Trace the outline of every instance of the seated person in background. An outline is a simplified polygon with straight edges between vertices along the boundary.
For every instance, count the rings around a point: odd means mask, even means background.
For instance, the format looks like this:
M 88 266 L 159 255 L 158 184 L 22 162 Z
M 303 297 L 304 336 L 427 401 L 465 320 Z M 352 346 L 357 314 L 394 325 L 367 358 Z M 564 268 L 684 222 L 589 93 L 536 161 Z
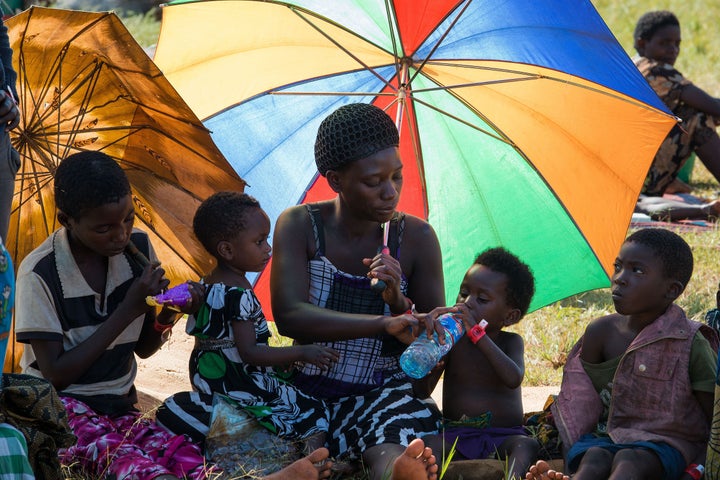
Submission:
M 698 478 L 705 460 L 712 416 L 718 341 L 717 333 L 705 324 L 687 319 L 683 310 L 674 303 L 684 290 L 693 272 L 693 254 L 688 244 L 675 233 L 658 227 L 636 231 L 625 240 L 616 259 L 612 283 L 612 296 L 616 313 L 593 320 L 570 353 L 564 369 L 560 393 L 551 408 L 566 454 L 566 467 L 574 479 L 589 480 L 689 480 Z M 526 479 L 566 479 L 566 475 L 550 470 L 547 462 L 539 461 L 527 474 Z
M 91 478 L 104 477 L 148 479 L 205 478 L 210 471 L 198 446 L 182 436 L 176 436 L 144 417 L 134 408 L 137 398 L 134 382 L 137 369 L 135 354 L 146 359 L 160 347 L 178 314 L 165 308 L 156 314 L 156 309 L 147 305 L 145 296 L 158 294 L 169 283 L 158 263 L 146 233 L 133 229 L 135 215 L 129 181 L 118 163 L 104 153 L 88 151 L 69 156 L 59 164 L 55 174 L 54 191 L 58 221 L 62 225 L 22 261 L 18 272 L 15 315 L 17 340 L 27 344 L 21 362 L 24 373 L 46 378 L 56 388 L 67 411 L 70 426 L 77 439 L 77 444 L 60 452 L 62 463 L 82 469 Z M 151 261 L 144 268 L 125 250 L 131 240 Z M 201 299 L 197 286 L 191 285 L 192 300 L 184 313 L 193 313 Z
M 453 460 L 492 458 L 496 454 L 508 464 L 510 478 L 522 479 L 537 456 L 539 445 L 536 440 L 528 436 L 523 426 L 523 408 L 521 386 L 524 375 L 524 341 L 519 335 L 502 329 L 519 322 L 527 311 L 534 292 L 534 278 L 527 265 L 503 248 L 492 248 L 480 254 L 464 276 L 453 312 L 464 321 L 466 333 L 453 347 L 445 358 L 443 389 L 443 408 L 444 426 L 440 434 L 422 437 L 440 459 L 446 458 L 453 444 L 457 442 Z M 420 382 L 430 381 L 433 386 L 443 371 L 442 363 Z M 447 309 L 437 308 L 428 315 L 435 317 Z M 483 331 L 478 324 L 483 318 L 489 323 Z
M 634 46 L 638 54 L 633 60 L 650 85 L 667 106 L 682 122 L 674 126 L 659 149 L 648 173 L 638 201 L 636 211 L 647 214 L 656 219 L 670 220 L 689 219 L 714 219 L 720 216 L 720 200 L 695 204 L 663 198 L 664 193 L 688 193 L 690 188 L 677 178 L 678 172 L 694 151 L 713 176 L 720 181 L 720 138 L 715 130 L 720 118 L 720 99 L 714 98 L 685 78 L 674 66 L 680 52 L 681 32 L 679 21 L 673 13 L 666 11 L 652 11 L 646 13 L 639 19 L 634 32 Z

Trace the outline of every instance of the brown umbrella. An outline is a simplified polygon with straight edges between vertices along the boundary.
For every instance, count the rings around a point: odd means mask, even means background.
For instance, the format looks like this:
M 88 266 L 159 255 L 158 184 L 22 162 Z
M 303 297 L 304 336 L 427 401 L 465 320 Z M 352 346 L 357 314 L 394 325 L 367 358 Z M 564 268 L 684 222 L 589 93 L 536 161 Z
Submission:
M 85 150 L 103 151 L 118 161 L 130 179 L 137 217 L 136 226 L 148 232 L 172 284 L 196 277 L 211 266 L 209 257 L 192 233 L 192 218 L 199 203 L 214 192 L 225 190 L 243 191 L 245 183 L 230 166 L 212 141 L 209 133 L 114 13 L 97 13 L 32 7 L 7 21 L 18 79 L 18 95 L 22 118 L 20 127 L 11 133 L 13 144 L 20 154 L 23 165 L 17 175 L 7 246 L 16 265 L 58 227 L 53 196 L 53 176 L 58 163 L 68 155 Z

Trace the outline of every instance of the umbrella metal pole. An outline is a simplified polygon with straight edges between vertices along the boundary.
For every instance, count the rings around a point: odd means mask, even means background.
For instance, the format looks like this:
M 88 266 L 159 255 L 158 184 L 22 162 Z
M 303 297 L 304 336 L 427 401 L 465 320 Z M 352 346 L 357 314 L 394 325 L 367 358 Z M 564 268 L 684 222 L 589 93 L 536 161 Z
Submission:
M 408 63 L 409 59 L 403 59 L 401 66 L 400 77 L 400 82 L 398 90 L 396 117 L 395 118 L 395 123 L 399 133 L 400 133 L 403 114 L 403 111 L 405 107 L 408 67 Z M 382 253 L 389 254 L 388 243 L 388 239 L 390 222 L 388 221 L 382 224 L 383 234 L 383 243 L 378 253 Z M 378 292 L 384 291 L 386 287 L 386 283 L 383 281 L 375 278 L 371 280 L 371 289 Z

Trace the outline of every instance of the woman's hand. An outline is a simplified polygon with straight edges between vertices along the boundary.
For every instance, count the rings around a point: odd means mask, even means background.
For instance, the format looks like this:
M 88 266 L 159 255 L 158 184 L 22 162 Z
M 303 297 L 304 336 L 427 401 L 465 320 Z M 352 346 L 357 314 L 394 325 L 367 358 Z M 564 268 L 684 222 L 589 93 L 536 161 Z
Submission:
M 386 284 L 386 288 L 382 292 L 382 296 L 385 303 L 389 305 L 393 313 L 400 313 L 409 309 L 408 301 L 400 289 L 401 285 L 402 271 L 400 264 L 397 259 L 391 256 L 386 247 L 372 259 L 364 257 L 363 262 L 371 270 L 367 273 L 368 278 L 380 280 Z
M 333 362 L 337 362 L 339 360 L 340 356 L 339 352 L 329 347 L 320 345 L 311 344 L 309 345 L 303 345 L 296 347 L 301 349 L 301 361 L 303 362 L 312 364 L 323 370 L 328 370 Z
M 414 315 L 408 314 L 402 314 L 404 315 L 392 316 L 386 316 L 384 319 L 384 327 L 386 333 L 393 336 L 402 343 L 408 345 L 416 339 L 419 329 L 418 319 Z

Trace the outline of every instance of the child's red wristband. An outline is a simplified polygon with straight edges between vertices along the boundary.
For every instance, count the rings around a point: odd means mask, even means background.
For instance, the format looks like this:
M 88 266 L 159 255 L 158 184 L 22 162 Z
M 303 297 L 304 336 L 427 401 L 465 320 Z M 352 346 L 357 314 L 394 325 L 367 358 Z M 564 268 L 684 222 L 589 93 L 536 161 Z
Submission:
M 486 320 L 482 320 L 481 322 L 473 326 L 467 333 L 468 337 L 473 344 L 477 344 L 477 343 L 486 333 L 485 328 L 487 324 Z
M 689 465 L 684 471 L 694 479 L 692 480 L 699 480 L 703 477 L 704 473 L 704 466 L 694 463 Z

